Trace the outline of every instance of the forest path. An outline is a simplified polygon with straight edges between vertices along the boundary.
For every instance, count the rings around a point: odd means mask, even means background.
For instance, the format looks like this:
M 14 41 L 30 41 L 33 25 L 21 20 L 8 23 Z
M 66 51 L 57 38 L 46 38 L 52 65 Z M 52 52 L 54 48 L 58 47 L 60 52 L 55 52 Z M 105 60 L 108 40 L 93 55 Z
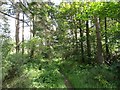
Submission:
M 60 68 L 60 72 L 64 80 L 64 82 L 67 88 L 67 90 L 74 90 L 74 89 L 71 83 L 67 77 L 61 69 Z

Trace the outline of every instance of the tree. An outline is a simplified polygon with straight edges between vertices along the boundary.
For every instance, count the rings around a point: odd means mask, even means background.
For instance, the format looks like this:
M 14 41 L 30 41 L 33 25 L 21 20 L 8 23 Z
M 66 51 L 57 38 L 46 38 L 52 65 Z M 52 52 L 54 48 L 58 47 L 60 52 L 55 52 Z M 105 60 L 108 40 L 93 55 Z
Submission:
M 103 63 L 102 49 L 101 37 L 100 30 L 100 23 L 99 18 L 95 16 L 94 18 L 95 22 L 96 31 L 97 43 L 97 47 L 96 58 L 98 61 L 98 63 Z
M 79 23 L 80 27 L 79 25 L 80 35 L 80 41 L 81 51 L 81 55 L 83 63 L 85 62 L 84 59 L 84 51 L 83 38 L 83 32 L 81 22 L 81 20 L 79 20 Z
M 105 41 L 106 53 L 106 59 L 108 62 L 109 56 L 109 49 L 108 42 L 107 29 L 107 19 L 106 16 L 104 22 L 105 20 Z
M 20 23 L 19 22 L 20 12 L 18 10 L 16 13 L 16 18 L 18 18 L 16 21 L 16 30 L 15 34 L 16 46 L 16 53 L 18 53 L 20 49 L 20 44 L 19 41 L 20 43 L 19 38 L 19 27 L 20 29 L 19 25 Z
M 1 20 L 2 22 L 0 24 L 1 24 L 0 27 L 0 37 L 1 43 L 2 47 L 1 45 L 2 59 L 1 60 L 6 58 L 9 53 L 11 49 L 11 45 L 12 45 L 10 41 L 11 40 L 10 35 L 10 26 L 8 21 L 9 21 L 8 17 L 4 15 L 3 15 Z M 5 8 L 2 10 L 6 10 L 6 8 Z M 2 9 L 2 7 L 0 8 Z
M 86 33 L 87 45 L 87 58 L 88 56 L 87 60 L 88 58 L 88 63 L 92 62 L 90 61 L 91 59 L 91 49 L 90 40 L 90 36 L 89 25 L 89 21 L 87 19 L 86 24 Z
M 22 54 L 24 54 L 24 19 L 25 21 L 24 17 L 24 13 L 23 12 L 23 16 L 22 29 Z

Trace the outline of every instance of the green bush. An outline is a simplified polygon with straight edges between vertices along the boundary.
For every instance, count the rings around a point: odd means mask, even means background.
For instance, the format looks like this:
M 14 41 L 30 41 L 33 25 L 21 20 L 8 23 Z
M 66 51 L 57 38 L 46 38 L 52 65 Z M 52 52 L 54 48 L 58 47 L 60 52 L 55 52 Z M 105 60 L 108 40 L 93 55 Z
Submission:
M 13 78 L 9 78 L 9 83 L 7 79 L 6 82 L 7 82 L 4 86 L 4 87 L 17 88 L 66 88 L 65 83 L 64 85 L 64 81 L 60 72 L 59 71 L 59 67 L 58 62 L 60 61 L 56 59 L 52 60 L 37 58 L 33 58 L 35 59 L 29 60 L 27 57 L 29 56 L 23 56 L 21 54 L 17 54 L 13 55 L 9 55 L 9 56 L 6 61 L 3 62 L 3 75 L 4 77 L 8 75 L 9 77 L 10 75 L 8 74 L 15 75 Z M 12 74 L 8 72 L 11 70 L 13 70 L 13 66 L 14 66 L 16 70 L 16 74 L 12 73 Z

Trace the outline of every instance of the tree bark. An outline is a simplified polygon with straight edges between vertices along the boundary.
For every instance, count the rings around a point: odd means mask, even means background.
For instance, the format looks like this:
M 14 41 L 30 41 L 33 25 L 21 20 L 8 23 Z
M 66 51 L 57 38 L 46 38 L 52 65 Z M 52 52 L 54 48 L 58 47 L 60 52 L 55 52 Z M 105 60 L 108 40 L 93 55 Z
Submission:
M 75 36 L 74 38 L 75 40 L 74 44 L 75 42 L 75 54 L 78 54 L 78 36 L 76 24 L 76 20 L 73 20 L 74 25 L 73 23 L 74 26 L 74 30 L 73 28 Z M 71 17 L 72 20 L 74 17 Z
M 76 51 L 76 55 L 78 52 L 78 46 L 77 39 L 78 41 L 77 34 L 77 29 L 75 27 L 75 33 L 74 31 L 75 35 L 75 44 L 76 50 L 75 48 Z
M 90 34 L 89 28 L 89 24 L 87 19 L 86 24 L 86 32 L 87 44 L 87 54 L 88 58 L 86 59 L 88 59 L 88 63 L 92 62 L 91 61 L 91 49 L 90 40 L 90 36 L 89 32 Z
M 95 22 L 96 30 L 97 44 L 97 48 L 96 59 L 99 61 L 97 62 L 101 64 L 102 62 L 103 64 L 103 59 L 102 50 L 102 46 L 101 37 L 100 28 L 100 24 L 99 19 L 95 16 L 94 18 Z
M 16 44 L 16 53 L 18 53 L 20 48 L 19 43 L 19 19 L 20 13 L 18 11 L 16 14 L 16 18 L 18 18 L 16 21 L 16 30 L 15 34 Z
M 22 56 L 24 53 L 24 12 L 23 14 L 23 20 L 22 25 L 23 23 L 22 28 Z
M 35 37 L 35 17 L 33 15 L 33 27 L 32 34 L 33 36 L 31 37 Z M 34 52 L 35 46 L 33 42 L 32 44 L 31 53 L 30 54 L 30 58 L 33 58 L 34 56 Z
M 79 23 L 80 27 L 79 26 L 80 34 L 80 39 L 81 37 L 80 42 L 81 50 L 81 54 L 82 62 L 84 63 L 85 62 L 84 59 L 84 52 L 83 39 L 83 31 L 81 27 L 81 21 L 79 19 Z
M 105 41 L 106 53 L 106 58 L 107 62 L 109 58 L 109 48 L 108 43 L 107 30 L 107 18 L 105 16 Z

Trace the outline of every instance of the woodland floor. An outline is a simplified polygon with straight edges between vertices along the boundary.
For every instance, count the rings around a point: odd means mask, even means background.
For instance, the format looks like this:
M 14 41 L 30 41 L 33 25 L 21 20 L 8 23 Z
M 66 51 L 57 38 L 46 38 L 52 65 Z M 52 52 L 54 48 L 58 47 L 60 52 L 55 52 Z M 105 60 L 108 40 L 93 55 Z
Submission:
M 11 66 L 7 66 L 11 63 L 7 62 L 2 62 L 5 64 L 3 70 L 3 74 L 4 78 L 3 83 L 3 88 L 42 88 L 65 88 L 68 90 L 73 90 L 76 88 L 115 88 L 118 82 L 117 80 L 119 79 L 117 75 L 118 74 L 113 72 L 115 72 L 115 69 L 111 67 L 107 66 L 99 66 L 85 65 L 81 65 L 76 62 L 72 63 L 74 62 L 69 60 L 55 59 L 51 60 L 51 61 L 47 59 L 43 59 L 37 58 L 33 60 L 29 61 L 30 60 L 25 59 L 26 63 L 18 64 L 22 59 L 17 60 L 17 55 L 16 58 L 8 58 L 10 62 L 11 59 L 16 61 L 11 61 L 12 62 Z M 17 67 L 12 67 L 15 66 Z M 109 78 L 108 76 L 109 74 Z
M 71 83 L 69 79 L 67 77 L 61 69 L 60 72 L 64 80 L 64 82 L 67 88 L 67 90 L 74 90 L 74 88 Z

